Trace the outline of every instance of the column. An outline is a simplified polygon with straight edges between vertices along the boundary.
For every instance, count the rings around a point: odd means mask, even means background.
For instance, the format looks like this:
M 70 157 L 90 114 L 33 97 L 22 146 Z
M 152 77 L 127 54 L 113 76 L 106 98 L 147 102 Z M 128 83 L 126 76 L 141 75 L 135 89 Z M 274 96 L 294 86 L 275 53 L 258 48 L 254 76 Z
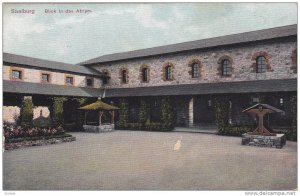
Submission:
M 194 112 L 193 111 L 194 102 L 194 98 L 191 98 L 189 102 L 188 115 L 189 119 L 188 117 L 188 125 L 189 127 L 193 127 Z

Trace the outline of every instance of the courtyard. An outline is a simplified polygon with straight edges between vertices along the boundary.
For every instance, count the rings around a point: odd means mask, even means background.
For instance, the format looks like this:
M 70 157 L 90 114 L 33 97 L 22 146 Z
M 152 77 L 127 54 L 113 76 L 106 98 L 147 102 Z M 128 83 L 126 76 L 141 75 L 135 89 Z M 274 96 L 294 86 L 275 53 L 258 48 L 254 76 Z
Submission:
M 241 137 L 230 137 L 199 133 L 164 132 L 126 131 L 113 131 L 115 132 L 97 134 L 91 133 L 70 133 L 78 139 L 74 142 L 60 144 L 26 148 L 3 152 L 3 190 L 9 190 L 292 190 L 297 188 L 297 143 L 288 141 L 282 149 L 241 146 Z

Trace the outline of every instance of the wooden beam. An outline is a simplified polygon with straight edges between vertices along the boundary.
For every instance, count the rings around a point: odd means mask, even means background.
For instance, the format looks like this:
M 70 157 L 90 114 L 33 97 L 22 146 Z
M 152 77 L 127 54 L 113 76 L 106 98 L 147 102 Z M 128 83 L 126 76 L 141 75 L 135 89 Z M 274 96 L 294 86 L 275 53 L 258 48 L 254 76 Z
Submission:
M 104 112 L 103 111 L 99 111 L 99 126 L 103 125 L 102 124 L 102 116 Z

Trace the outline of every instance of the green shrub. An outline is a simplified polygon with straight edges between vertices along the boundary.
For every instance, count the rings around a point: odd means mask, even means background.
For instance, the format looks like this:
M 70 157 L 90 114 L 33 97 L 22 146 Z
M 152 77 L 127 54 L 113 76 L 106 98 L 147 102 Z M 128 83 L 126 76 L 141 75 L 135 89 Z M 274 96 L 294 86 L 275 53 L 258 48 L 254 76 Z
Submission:
M 121 129 L 125 129 L 125 127 L 128 121 L 128 104 L 126 100 L 125 99 L 121 99 L 120 102 L 119 109 L 120 107 L 119 114 L 119 119 L 117 123 L 116 121 L 116 128 Z
M 149 110 L 148 110 L 146 102 L 142 99 L 140 102 L 139 112 L 138 116 L 139 120 L 139 123 L 143 126 L 145 126 L 146 121 L 149 119 Z
M 63 104 L 65 100 L 65 98 L 61 97 L 53 97 L 52 99 L 53 103 L 52 108 L 52 122 L 54 126 L 58 126 L 63 124 Z
M 166 129 L 164 130 L 163 127 L 162 123 L 152 122 L 148 123 L 145 125 L 145 130 L 151 131 L 168 131 Z
M 169 97 L 164 97 L 162 100 L 161 110 L 162 112 L 162 123 L 161 121 L 162 127 L 161 131 L 169 131 L 173 129 L 175 127 L 174 114 L 172 99 Z
M 219 96 L 215 98 L 214 101 L 213 107 L 216 121 L 216 123 L 218 127 L 219 132 L 226 132 L 226 130 L 225 130 L 229 125 L 229 99 L 224 96 Z
M 30 98 L 24 98 L 23 102 L 22 103 L 20 115 L 21 126 L 26 127 L 30 126 L 32 125 L 33 115 L 33 106 L 32 99 Z
M 249 127 L 237 126 L 228 126 L 226 127 L 221 128 L 223 129 L 219 129 L 218 134 L 221 135 L 236 136 L 240 136 L 245 133 L 250 132 L 251 132 L 255 129 L 253 127 Z
M 142 124 L 140 123 L 127 123 L 125 127 L 126 129 L 133 130 L 140 130 L 142 126 Z
M 74 123 L 64 123 L 63 125 L 63 129 L 68 132 L 78 132 L 83 130 L 83 128 L 79 126 L 78 125 L 75 121 Z
M 287 139 L 293 141 L 297 141 L 297 96 L 292 96 L 290 100 L 291 104 L 292 123 L 292 126 L 290 130 L 288 130 L 286 136 L 287 134 Z
M 6 140 L 5 139 L 5 143 L 15 143 L 25 141 L 31 141 L 42 140 L 46 140 L 56 138 L 61 138 L 72 137 L 72 135 L 65 133 L 61 135 L 46 136 L 42 136 L 30 137 L 17 138 L 13 138 Z

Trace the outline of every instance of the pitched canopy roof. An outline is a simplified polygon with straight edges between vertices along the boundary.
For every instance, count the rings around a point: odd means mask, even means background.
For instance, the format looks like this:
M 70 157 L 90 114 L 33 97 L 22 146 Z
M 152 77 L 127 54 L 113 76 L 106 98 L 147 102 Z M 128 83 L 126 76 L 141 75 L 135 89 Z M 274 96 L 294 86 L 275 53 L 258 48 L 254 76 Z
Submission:
M 23 56 L 21 55 L 12 54 L 8 53 L 3 53 L 3 62 L 6 63 L 11 63 L 16 65 L 17 66 L 27 66 L 31 67 L 44 69 L 61 71 L 68 72 L 97 76 L 101 75 L 100 73 L 87 67 L 79 65 L 74 65 L 60 62 L 52 61 L 41 59 Z
M 260 80 L 252 81 L 226 82 L 212 83 L 188 84 L 143 87 L 131 88 L 106 88 L 108 89 L 69 86 L 49 84 L 33 83 L 27 82 L 3 80 L 3 92 L 11 93 L 32 94 L 54 95 L 61 96 L 97 97 L 119 97 L 148 96 L 180 95 L 190 95 L 213 94 L 243 93 L 264 92 L 297 92 L 297 78 L 293 79 Z
M 78 97 L 98 97 L 102 94 L 102 90 L 97 88 L 82 87 L 70 86 L 51 84 L 35 83 L 29 82 L 15 81 L 3 80 L 3 92 L 12 93 L 19 93 L 29 95 L 33 95 L 37 94 L 42 95 L 65 96 Z
M 136 58 L 166 54 L 187 51 L 191 50 L 209 48 L 213 47 L 229 45 L 259 41 L 292 36 L 297 36 L 297 24 L 261 30 L 248 32 L 217 37 L 199 40 L 180 43 L 150 48 L 118 53 L 105 55 L 98 57 L 79 63 L 79 65 L 94 65 L 98 63 L 103 63 Z
M 297 92 L 297 79 L 295 78 L 293 79 L 274 79 L 266 80 L 244 81 L 225 82 L 211 83 L 187 84 L 174 85 L 154 86 L 147 87 L 125 88 L 107 88 L 105 91 L 105 97 L 122 97 L 145 96 L 153 96 L 176 95 L 189 95 L 212 94 L 218 94 L 241 93 L 268 92 Z
M 90 104 L 79 108 L 79 109 L 84 110 L 118 110 L 119 108 L 115 106 L 110 105 L 105 103 L 100 100 L 98 100 L 95 102 Z
M 279 113 L 283 113 L 285 112 L 268 104 L 259 103 L 257 104 L 256 104 L 242 111 L 243 112 L 247 112 L 253 109 L 261 109 L 259 108 L 264 109 L 268 109 L 274 112 Z

